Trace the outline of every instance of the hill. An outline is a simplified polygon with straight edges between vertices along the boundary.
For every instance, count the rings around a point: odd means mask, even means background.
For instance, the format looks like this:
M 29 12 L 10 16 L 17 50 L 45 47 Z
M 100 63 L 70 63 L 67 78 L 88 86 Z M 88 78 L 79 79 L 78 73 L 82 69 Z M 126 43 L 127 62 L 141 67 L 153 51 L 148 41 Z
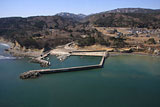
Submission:
M 117 9 L 112 10 L 106 12 L 108 13 L 160 13 L 160 10 L 158 9 L 152 9 L 138 8 L 119 8 Z
M 143 27 L 150 28 L 160 28 L 160 10 L 145 9 L 139 8 L 123 8 L 121 9 L 117 9 L 105 12 L 103 12 L 96 14 L 91 15 L 85 18 L 84 22 L 88 22 L 96 26 L 107 27 L 136 27 L 145 28 Z
M 92 44 L 89 42 L 92 37 L 98 38 L 98 40 L 101 36 L 100 37 L 99 32 L 91 27 L 89 27 L 87 23 L 81 23 L 72 19 L 73 18 L 67 18 L 56 15 L 54 16 L 38 16 L 25 18 L 19 17 L 4 18 L 0 18 L 0 37 L 10 40 L 13 42 L 19 43 L 19 44 L 21 47 L 37 49 L 37 48 L 40 49 L 44 48 L 47 49 L 54 48 L 59 45 L 63 45 L 68 43 L 72 41 L 77 41 L 79 42 L 81 46 L 88 45 Z M 81 36 L 83 35 L 86 35 L 87 39 L 86 40 L 87 44 L 82 43 L 81 41 L 83 41 Z M 98 35 L 99 35 L 99 37 L 95 37 Z M 95 43 L 96 41 L 92 42 Z
M 73 20 L 64 18 L 59 16 L 37 16 L 33 17 L 30 17 L 26 18 L 18 17 L 4 18 L 0 18 L 0 36 L 6 39 L 12 40 L 13 42 L 16 41 L 22 46 L 24 46 L 28 48 L 44 48 L 46 44 L 49 44 L 51 48 L 52 47 L 70 42 L 71 40 L 70 34 L 71 32 L 70 28 L 71 29 L 76 26 L 78 26 L 79 23 Z M 76 33 L 75 35 L 77 35 Z
M 64 18 L 70 18 L 74 20 L 79 21 L 85 18 L 87 16 L 83 14 L 75 14 L 66 12 L 62 12 L 55 15 L 60 16 Z
M 70 13 L 60 13 L 54 16 L 37 16 L 25 18 L 20 17 L 0 18 L 0 37 L 10 40 L 13 42 L 18 42 L 23 48 L 23 46 L 27 48 L 36 48 L 40 49 L 44 48 L 48 49 L 53 48 L 59 45 L 63 45 L 69 42 L 74 41 L 78 41 L 79 45 L 81 46 L 90 45 L 95 43 L 104 45 L 108 45 L 107 41 L 104 40 L 104 35 L 100 34 L 102 33 L 98 31 L 92 26 L 103 27 L 128 27 L 149 28 L 153 29 L 160 28 L 160 15 L 159 10 L 146 9 L 138 8 L 122 8 L 96 14 L 88 15 L 90 16 L 72 14 Z

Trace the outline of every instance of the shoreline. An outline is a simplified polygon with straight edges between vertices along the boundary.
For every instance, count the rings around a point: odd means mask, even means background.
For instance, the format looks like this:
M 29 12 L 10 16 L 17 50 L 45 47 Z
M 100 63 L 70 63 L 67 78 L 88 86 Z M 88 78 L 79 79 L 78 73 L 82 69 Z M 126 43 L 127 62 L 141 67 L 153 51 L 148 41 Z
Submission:
M 92 49 L 88 49 L 84 48 L 71 50 L 72 49 L 59 48 L 55 48 L 57 49 L 54 49 L 50 51 L 51 53 L 51 55 L 61 55 L 66 54 L 72 51 L 95 51 L 99 49 L 94 50 Z M 145 56 L 160 57 L 160 55 L 145 53 L 147 52 L 110 52 L 108 51 L 110 55 L 111 56 L 126 55 L 134 55 Z M 101 50 L 100 48 L 99 50 Z
M 42 53 L 43 55 L 43 48 L 42 50 L 34 49 L 27 49 L 23 47 L 21 47 L 18 43 L 14 43 L 9 41 L 2 38 L 0 38 L 0 43 L 5 44 L 6 44 L 6 47 L 8 44 L 8 49 L 4 50 L 5 52 L 10 54 L 11 56 L 16 57 L 19 59 L 19 57 L 25 57 L 32 58 L 39 57 Z
M 113 52 L 109 52 L 109 53 L 111 57 L 123 55 L 123 56 L 127 55 L 130 56 L 128 55 L 133 56 L 131 55 L 135 56 L 133 55 L 142 56 L 147 56 L 156 57 L 160 57 L 160 55 L 155 55 L 146 53 L 138 52 L 127 53 Z
M 40 56 L 44 53 L 43 50 L 42 48 L 42 50 L 30 49 L 17 49 L 17 47 L 15 47 L 15 44 L 9 41 L 5 40 L 2 38 L 0 38 L 0 43 L 5 44 L 7 44 L 9 46 L 8 51 L 5 51 L 11 54 L 13 56 L 19 58 L 17 57 L 22 57 L 35 58 Z M 133 52 L 129 53 L 125 52 L 127 53 L 117 52 L 109 52 L 110 56 L 112 57 L 112 56 L 127 55 L 134 55 L 145 56 L 160 57 L 160 55 L 156 55 L 143 52 Z M 64 48 L 56 48 L 51 50 L 50 49 L 51 55 L 60 55 L 66 53 L 64 52 L 72 51 Z M 75 52 L 75 50 L 79 51 L 83 50 L 82 51 L 86 50 L 89 51 L 89 49 L 82 48 L 80 49 L 74 49 Z M 56 51 L 56 52 L 54 51 L 55 49 Z M 56 53 L 57 52 L 59 53 Z
M 0 43 L 8 45 L 9 47 L 13 47 L 14 45 L 15 44 L 11 42 L 2 38 L 0 38 Z

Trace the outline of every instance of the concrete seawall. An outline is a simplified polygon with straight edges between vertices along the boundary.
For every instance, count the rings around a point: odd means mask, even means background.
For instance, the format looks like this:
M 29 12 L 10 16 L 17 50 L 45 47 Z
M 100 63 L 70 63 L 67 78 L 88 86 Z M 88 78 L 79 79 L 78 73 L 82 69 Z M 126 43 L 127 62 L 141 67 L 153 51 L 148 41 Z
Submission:
M 70 55 L 83 56 L 103 56 L 104 52 L 105 51 L 74 51 L 70 53 L 72 54 Z
M 105 60 L 109 55 L 107 51 L 101 51 L 101 54 L 102 58 L 99 64 L 95 65 L 82 66 L 74 67 L 65 68 L 53 69 L 47 69 L 37 70 L 33 70 L 26 72 L 22 73 L 20 76 L 21 79 L 25 79 L 34 78 L 38 77 L 43 74 L 49 74 L 53 73 L 68 72 L 74 71 L 87 70 L 92 69 L 103 68 L 103 67 Z M 84 54 L 87 55 L 91 56 L 90 51 L 88 51 L 88 54 L 85 50 L 86 53 Z M 80 55 L 84 52 L 82 51 L 80 52 L 72 52 L 74 53 L 81 53 L 78 55 Z M 91 52 L 93 52 L 92 50 Z M 98 52 L 97 50 L 96 52 Z M 75 55 L 77 54 L 73 54 Z

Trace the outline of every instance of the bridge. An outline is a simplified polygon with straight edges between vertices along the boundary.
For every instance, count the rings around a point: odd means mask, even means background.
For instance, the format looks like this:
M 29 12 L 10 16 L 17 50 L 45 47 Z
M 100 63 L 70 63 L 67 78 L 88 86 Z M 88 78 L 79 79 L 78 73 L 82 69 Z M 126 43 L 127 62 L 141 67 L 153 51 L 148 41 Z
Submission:
M 106 51 L 105 51 L 75 51 L 70 54 L 72 55 L 82 55 L 83 52 L 84 52 L 84 55 L 88 55 L 91 56 L 90 52 L 91 53 L 94 52 L 98 53 L 96 52 L 101 52 L 102 59 L 101 60 L 99 64 L 95 65 L 82 66 L 72 67 L 65 68 L 53 69 L 47 69 L 35 70 L 31 70 L 27 72 L 22 73 L 20 76 L 21 79 L 25 79 L 34 78 L 38 77 L 43 74 L 49 74 L 53 73 L 68 72 L 74 71 L 87 70 L 101 68 L 103 68 L 105 60 L 109 55 L 110 54 Z M 99 56 L 100 56 L 100 54 L 96 55 Z M 92 56 L 96 56 L 95 54 Z

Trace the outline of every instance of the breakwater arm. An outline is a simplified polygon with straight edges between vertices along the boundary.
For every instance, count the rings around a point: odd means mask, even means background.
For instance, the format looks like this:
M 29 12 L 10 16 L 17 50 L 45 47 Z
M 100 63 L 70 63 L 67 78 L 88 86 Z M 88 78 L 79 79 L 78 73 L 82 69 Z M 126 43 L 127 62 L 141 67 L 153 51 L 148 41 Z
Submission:
M 91 69 L 102 68 L 104 64 L 105 60 L 109 55 L 107 51 L 103 51 L 101 54 L 102 58 L 99 64 L 95 65 L 82 66 L 74 67 L 63 68 L 55 69 L 45 69 L 37 70 L 33 70 L 26 72 L 22 73 L 20 76 L 21 79 L 25 79 L 34 78 L 38 77 L 43 74 L 49 74 L 54 73 L 67 72 L 74 71 L 87 70 Z M 83 53 L 82 50 L 81 53 Z M 89 54 L 89 51 L 88 52 Z M 86 56 L 86 53 L 85 54 Z

